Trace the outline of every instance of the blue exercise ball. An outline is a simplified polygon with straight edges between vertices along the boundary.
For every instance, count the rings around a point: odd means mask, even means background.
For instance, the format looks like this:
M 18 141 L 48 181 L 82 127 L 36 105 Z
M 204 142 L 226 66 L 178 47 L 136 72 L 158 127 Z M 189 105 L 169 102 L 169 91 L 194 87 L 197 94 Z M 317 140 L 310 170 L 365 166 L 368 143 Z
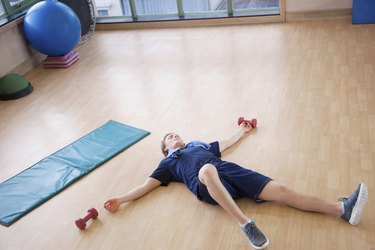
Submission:
M 77 44 L 81 36 L 81 25 L 79 19 L 73 10 L 65 4 L 61 3 L 56 0 L 47 0 L 38 3 L 31 7 L 26 14 L 24 20 L 24 30 L 26 38 L 33 48 L 44 54 L 51 56 L 63 56 L 70 52 Z

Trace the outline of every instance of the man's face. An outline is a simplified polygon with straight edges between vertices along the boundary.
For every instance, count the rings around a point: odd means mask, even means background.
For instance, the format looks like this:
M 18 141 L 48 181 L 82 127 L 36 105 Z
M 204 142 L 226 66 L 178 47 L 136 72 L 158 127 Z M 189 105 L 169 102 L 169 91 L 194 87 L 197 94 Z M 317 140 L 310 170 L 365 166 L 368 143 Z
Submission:
M 181 148 L 185 146 L 185 144 L 179 135 L 174 133 L 171 133 L 167 135 L 164 141 L 165 143 L 165 150 L 167 150 L 169 151 L 174 149 Z

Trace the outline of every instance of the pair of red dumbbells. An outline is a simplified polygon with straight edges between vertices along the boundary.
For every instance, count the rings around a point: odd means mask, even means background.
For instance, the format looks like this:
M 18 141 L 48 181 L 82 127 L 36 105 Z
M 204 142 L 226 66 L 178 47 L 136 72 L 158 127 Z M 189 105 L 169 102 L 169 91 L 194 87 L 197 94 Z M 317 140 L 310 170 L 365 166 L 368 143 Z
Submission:
M 251 124 L 249 125 L 253 128 L 255 128 L 257 125 L 257 121 L 256 119 L 248 120 L 244 119 L 244 117 L 239 117 L 238 120 L 238 125 L 242 125 L 240 124 L 245 123 L 245 125 Z

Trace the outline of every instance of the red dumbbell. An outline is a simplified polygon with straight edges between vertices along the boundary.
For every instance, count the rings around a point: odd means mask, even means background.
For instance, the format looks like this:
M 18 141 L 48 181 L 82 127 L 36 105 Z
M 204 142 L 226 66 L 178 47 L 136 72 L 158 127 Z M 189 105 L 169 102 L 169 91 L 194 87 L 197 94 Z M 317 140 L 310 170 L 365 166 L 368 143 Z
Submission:
M 252 128 L 255 128 L 257 125 L 257 120 L 255 119 L 249 120 L 245 120 L 244 117 L 239 117 L 238 120 L 238 125 L 239 125 L 244 122 L 247 124 L 250 124 Z
M 88 210 L 88 214 L 82 219 L 82 218 L 77 219 L 75 222 L 76 226 L 81 230 L 84 230 L 86 226 L 87 221 L 89 221 L 92 217 L 92 219 L 96 219 L 98 217 L 98 213 L 96 209 L 94 208 L 92 208 Z

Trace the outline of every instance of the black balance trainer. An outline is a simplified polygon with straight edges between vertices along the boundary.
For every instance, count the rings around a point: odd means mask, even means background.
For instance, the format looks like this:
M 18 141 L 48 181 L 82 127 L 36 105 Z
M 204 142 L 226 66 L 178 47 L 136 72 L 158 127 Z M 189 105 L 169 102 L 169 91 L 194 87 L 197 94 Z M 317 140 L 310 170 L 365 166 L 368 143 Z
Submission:
M 11 100 L 20 98 L 25 96 L 29 94 L 33 91 L 33 87 L 32 86 L 23 76 L 13 73 L 1 77 L 0 80 L 0 100 Z

